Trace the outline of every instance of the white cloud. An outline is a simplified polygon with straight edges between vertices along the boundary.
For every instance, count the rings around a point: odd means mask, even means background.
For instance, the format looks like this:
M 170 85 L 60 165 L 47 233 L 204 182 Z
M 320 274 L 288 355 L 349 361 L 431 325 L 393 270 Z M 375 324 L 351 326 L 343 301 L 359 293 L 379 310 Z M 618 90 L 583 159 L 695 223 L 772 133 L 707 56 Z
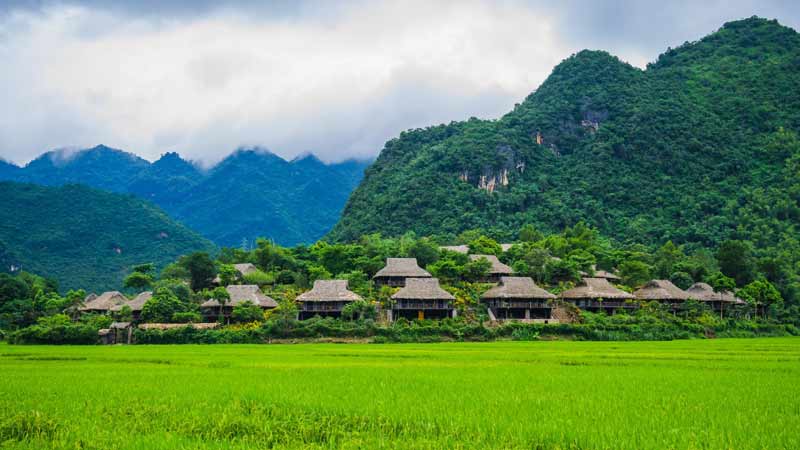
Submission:
M 342 4 L 310 3 L 298 8 L 286 6 L 279 14 L 230 5 L 223 9 L 188 6 L 158 13 L 104 7 L 104 2 L 44 4 L 40 9 L 12 8 L 0 15 L 0 86 L 0 156 L 22 163 L 49 149 L 68 146 L 86 147 L 102 143 L 153 159 L 165 151 L 176 150 L 186 157 L 212 163 L 240 146 L 263 146 L 287 158 L 312 151 L 326 161 L 355 156 L 375 156 L 385 141 L 405 129 L 472 117 L 499 117 L 539 85 L 558 62 L 581 48 L 609 44 L 608 50 L 637 65 L 643 65 L 664 48 L 702 35 L 683 37 L 691 32 L 683 29 L 674 42 L 663 42 L 669 30 L 660 26 L 657 41 L 620 38 L 647 31 L 639 24 L 618 30 L 613 29 L 614 8 L 568 4 L 562 8 L 538 3 L 471 1 L 452 2 L 359 2 Z M 640 8 L 631 8 L 637 21 L 648 14 Z

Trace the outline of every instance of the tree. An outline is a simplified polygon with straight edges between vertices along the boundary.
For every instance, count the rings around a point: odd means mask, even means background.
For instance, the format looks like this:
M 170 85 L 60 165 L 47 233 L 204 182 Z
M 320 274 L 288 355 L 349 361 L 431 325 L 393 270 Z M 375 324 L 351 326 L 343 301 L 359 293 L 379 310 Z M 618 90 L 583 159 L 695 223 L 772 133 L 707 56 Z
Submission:
M 721 292 L 734 292 L 736 287 L 736 283 L 734 279 L 726 276 L 720 272 L 715 272 L 706 277 L 705 282 L 711 286 L 714 291 Z
M 189 275 L 191 290 L 198 291 L 210 287 L 216 274 L 216 268 L 214 263 L 207 253 L 203 252 L 197 252 L 184 256 L 179 259 L 179 264 L 186 269 Z
M 536 242 L 540 241 L 544 239 L 544 235 L 532 224 L 526 224 L 522 226 L 519 232 L 519 240 L 523 242 Z
M 144 290 L 153 283 L 153 279 L 151 275 L 142 272 L 134 271 L 125 278 L 124 282 L 124 286 L 130 288 L 134 289 L 140 292 Z
M 635 260 L 626 260 L 620 264 L 619 271 L 620 276 L 624 284 L 631 287 L 637 287 L 642 285 L 651 279 L 651 266 L 643 262 Z
M 416 258 L 420 267 L 424 267 L 437 261 L 439 258 L 440 251 L 438 246 L 428 238 L 416 239 L 413 244 L 408 248 L 407 253 L 408 257 Z
M 216 300 L 219 305 L 219 311 L 218 318 L 221 323 L 224 319 L 224 305 L 230 301 L 230 295 L 226 288 L 221 286 L 215 288 L 212 290 L 204 290 L 201 294 L 202 297 L 211 300 Z
M 143 322 L 147 322 L 166 323 L 170 322 L 175 313 L 185 311 L 186 307 L 172 291 L 166 288 L 157 288 L 153 295 L 143 306 L 141 316 Z
M 688 289 L 693 283 L 692 276 L 685 272 L 674 272 L 669 278 L 672 283 L 681 289 Z
M 657 278 L 661 279 L 665 279 L 670 277 L 674 270 L 674 266 L 686 256 L 683 253 L 672 241 L 668 241 L 655 252 L 654 257 L 654 265 L 653 270 Z
M 742 286 L 753 280 L 755 269 L 755 264 L 753 260 L 751 247 L 747 242 L 736 240 L 729 240 L 722 243 L 718 249 L 717 256 L 721 272 L 725 275 L 734 279 L 738 286 Z
M 250 301 L 245 301 L 234 306 L 231 315 L 232 320 L 237 323 L 244 323 L 261 321 L 263 318 L 263 312 L 259 306 Z
M 232 264 L 220 264 L 218 271 L 218 276 L 220 280 L 220 285 L 227 286 L 232 284 L 236 281 L 240 274 Z
M 468 281 L 475 282 L 479 281 L 488 275 L 492 265 L 486 258 L 481 257 L 481 258 L 469 262 L 463 266 L 462 275 L 463 278 Z
M 364 300 L 357 300 L 346 305 L 342 310 L 342 317 L 349 320 L 358 319 L 358 320 L 373 319 L 377 318 L 377 310 L 373 304 Z
M 759 279 L 748 284 L 737 292 L 739 296 L 753 306 L 757 311 L 762 310 L 766 319 L 768 309 L 780 309 L 783 305 L 783 298 L 776 288 L 768 281 L 764 279 Z
M 495 255 L 499 255 L 502 253 L 502 249 L 500 245 L 494 240 L 485 236 L 481 236 L 476 239 L 472 241 L 467 245 L 469 245 L 470 253 L 474 254 Z

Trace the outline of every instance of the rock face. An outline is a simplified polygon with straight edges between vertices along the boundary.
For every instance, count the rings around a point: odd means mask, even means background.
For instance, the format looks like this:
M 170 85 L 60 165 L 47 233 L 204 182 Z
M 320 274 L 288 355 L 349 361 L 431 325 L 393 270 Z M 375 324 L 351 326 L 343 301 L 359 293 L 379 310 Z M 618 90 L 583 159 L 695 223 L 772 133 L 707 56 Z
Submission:
M 525 167 L 525 162 L 518 159 L 515 151 L 509 146 L 498 146 L 495 150 L 500 167 L 484 167 L 476 174 L 471 176 L 468 169 L 461 170 L 458 175 L 458 179 L 490 193 L 501 187 L 507 187 L 510 182 L 510 174 L 515 172 L 520 173 L 524 173 Z

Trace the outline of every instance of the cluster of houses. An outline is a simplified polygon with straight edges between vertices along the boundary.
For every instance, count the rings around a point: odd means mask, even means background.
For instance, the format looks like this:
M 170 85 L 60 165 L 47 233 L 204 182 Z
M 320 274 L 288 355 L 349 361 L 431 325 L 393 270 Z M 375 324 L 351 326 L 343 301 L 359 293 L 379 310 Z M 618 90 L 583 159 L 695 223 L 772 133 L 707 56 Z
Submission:
M 722 317 L 730 308 L 745 303 L 729 292 L 716 292 L 706 283 L 697 283 L 684 291 L 667 280 L 653 280 L 631 294 L 614 286 L 621 280 L 617 275 L 600 269 L 586 275 L 578 286 L 555 295 L 538 286 L 530 277 L 514 276 L 513 270 L 493 255 L 469 255 L 472 260 L 487 259 L 491 266 L 483 282 L 495 284 L 481 296 L 481 303 L 491 321 L 518 320 L 551 324 L 570 319 L 563 307 L 568 304 L 586 311 L 613 314 L 619 311 L 631 311 L 639 308 L 642 303 L 654 301 L 664 304 L 673 311 L 679 311 L 689 299 L 706 303 Z M 388 258 L 384 267 L 373 276 L 375 287 L 388 286 L 400 289 L 392 295 L 391 305 L 381 312 L 388 321 L 404 318 L 409 320 L 438 319 L 457 316 L 454 296 L 442 288 L 436 278 L 419 266 L 415 258 Z M 316 316 L 339 317 L 347 304 L 363 299 L 360 295 L 349 290 L 347 280 L 316 280 L 312 289 L 298 296 L 298 318 L 302 320 Z M 218 322 L 221 318 L 230 317 L 234 307 L 247 301 L 267 311 L 279 305 L 256 285 L 230 285 L 225 288 L 231 298 L 222 305 L 214 298 L 199 305 L 207 322 Z M 130 301 L 121 292 L 111 291 L 98 296 L 89 295 L 82 308 L 83 312 L 114 313 L 129 307 L 134 321 L 139 321 L 144 304 L 152 297 L 152 292 L 143 292 Z M 236 268 L 241 275 L 257 270 L 252 264 L 238 264 Z M 467 252 L 465 247 L 444 247 L 450 250 Z M 129 324 L 115 324 L 119 329 Z

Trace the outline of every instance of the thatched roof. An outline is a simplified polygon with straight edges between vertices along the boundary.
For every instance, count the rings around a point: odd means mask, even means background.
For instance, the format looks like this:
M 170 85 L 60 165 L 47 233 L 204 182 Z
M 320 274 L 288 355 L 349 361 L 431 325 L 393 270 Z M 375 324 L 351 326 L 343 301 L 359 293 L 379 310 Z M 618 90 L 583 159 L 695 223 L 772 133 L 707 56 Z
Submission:
M 454 296 L 441 288 L 439 284 L 439 280 L 435 278 L 407 278 L 405 286 L 392 296 L 393 299 L 424 300 L 455 300 Z
M 377 272 L 373 278 L 388 277 L 404 277 L 408 278 L 412 277 L 421 278 L 427 278 L 432 276 L 428 272 L 418 266 L 416 258 L 387 258 L 386 266 Z
M 469 249 L 468 245 L 455 245 L 451 246 L 441 246 L 440 249 L 464 254 L 468 254 L 469 253 Z
M 110 311 L 120 311 L 124 306 L 128 306 L 132 311 L 142 311 L 144 305 L 154 294 L 150 291 L 146 291 L 139 294 L 131 300 L 125 303 L 112 307 Z
M 610 284 L 608 280 L 603 278 L 588 278 L 583 278 L 582 283 L 574 288 L 568 290 L 561 293 L 560 297 L 564 299 L 634 299 L 635 296 L 619 289 Z
M 236 270 L 242 275 L 246 275 L 250 273 L 254 272 L 258 270 L 256 266 L 254 264 L 250 263 L 242 263 L 238 264 L 233 265 Z
M 687 300 L 692 296 L 688 293 L 680 289 L 668 280 L 652 280 L 644 286 L 633 293 L 637 299 L 644 300 Z
M 514 244 L 510 243 L 501 243 L 500 245 L 503 252 L 507 252 Z
M 475 261 L 479 260 L 483 258 L 487 259 L 491 264 L 491 268 L 489 270 L 489 274 L 494 275 L 509 275 L 513 273 L 513 270 L 508 266 L 500 262 L 496 255 L 470 255 L 470 260 Z
M 109 329 L 126 329 L 130 327 L 132 323 L 128 322 L 113 322 L 109 325 Z
M 249 301 L 263 308 L 274 308 L 278 306 L 276 301 L 270 297 L 262 293 L 260 289 L 257 285 L 229 285 L 226 289 L 230 297 L 229 301 L 225 303 L 225 306 L 234 306 Z M 219 302 L 213 298 L 201 304 L 202 308 L 219 307 Z
M 296 297 L 296 301 L 307 301 L 322 302 L 326 301 L 341 302 L 347 302 L 361 300 L 362 297 L 348 289 L 348 280 L 316 280 L 312 289 Z
M 83 307 L 80 308 L 81 311 L 109 311 L 115 306 L 127 303 L 128 299 L 121 293 L 117 291 L 108 291 L 85 303 Z
M 537 286 L 530 277 L 511 277 L 503 276 L 500 280 L 500 284 L 490 289 L 481 296 L 481 298 L 488 299 L 552 299 L 557 297 L 555 295 Z
M 186 327 L 190 327 L 196 329 L 213 329 L 218 327 L 220 323 L 215 322 L 211 323 L 149 323 L 139 324 L 138 328 L 147 330 L 150 329 L 157 329 L 162 330 Z
M 84 305 L 97 298 L 98 297 L 97 294 L 93 293 L 90 293 L 85 297 L 83 301 Z
M 713 301 L 733 303 L 739 303 L 743 301 L 735 296 L 735 295 L 727 291 L 715 292 L 711 286 L 705 283 L 700 282 L 694 284 L 685 291 L 690 295 L 690 298 L 701 301 Z

